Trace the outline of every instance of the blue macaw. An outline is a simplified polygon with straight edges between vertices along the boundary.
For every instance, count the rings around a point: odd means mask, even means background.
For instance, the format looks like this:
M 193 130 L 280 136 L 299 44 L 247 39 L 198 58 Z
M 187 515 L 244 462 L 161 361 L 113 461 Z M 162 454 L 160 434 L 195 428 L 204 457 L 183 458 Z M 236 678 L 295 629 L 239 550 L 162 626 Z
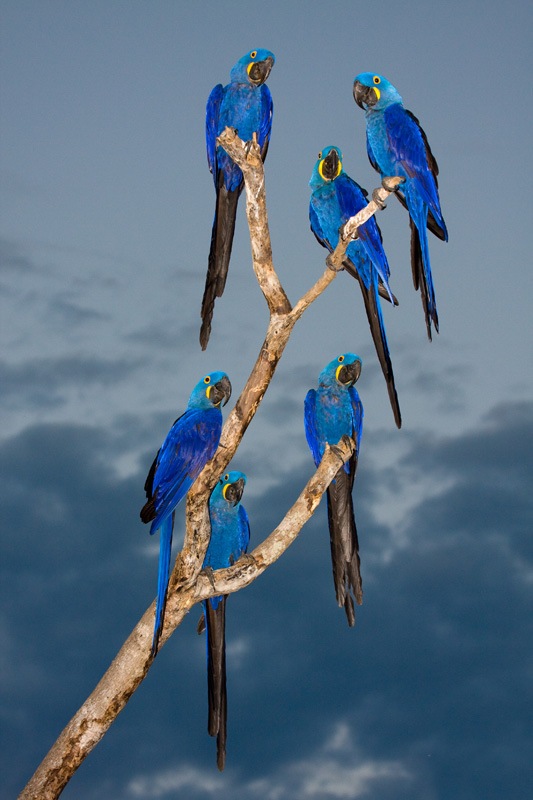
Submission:
M 206 279 L 201 311 L 202 323 L 200 334 L 201 347 L 205 350 L 209 341 L 215 298 L 223 295 L 230 260 L 238 200 L 244 185 L 242 172 L 222 147 L 216 145 L 216 138 L 227 127 L 235 128 L 243 142 L 251 141 L 255 132 L 264 162 L 267 153 L 272 124 L 273 104 L 270 91 L 265 83 L 275 62 L 275 57 L 269 50 L 257 49 L 249 52 L 240 59 L 231 70 L 230 83 L 223 87 L 221 83 L 214 87 L 208 99 L 206 111 L 206 137 L 208 165 L 213 176 L 216 193 L 216 205 Z
M 348 245 L 344 268 L 358 280 L 363 296 L 367 316 L 375 347 L 387 385 L 389 397 L 397 426 L 401 428 L 401 416 L 379 297 L 379 293 L 395 302 L 388 283 L 390 270 L 382 244 L 381 233 L 375 220 L 372 216 L 358 231 L 358 238 Z M 350 218 L 367 205 L 367 193 L 343 171 L 342 154 L 338 147 L 329 146 L 320 153 L 312 174 L 310 185 L 312 189 L 309 212 L 311 229 L 319 242 L 331 252 L 335 249 L 339 238 L 339 228 Z
M 354 80 L 353 92 L 356 103 L 365 111 L 367 147 L 368 156 L 372 165 L 383 177 L 397 176 L 406 179 L 395 194 L 409 212 L 411 235 L 411 263 L 414 286 L 417 291 L 420 287 L 428 337 L 431 341 L 431 323 L 438 333 L 438 317 L 431 270 L 426 227 L 441 240 L 448 241 L 448 234 L 441 210 L 438 189 L 438 165 L 431 151 L 427 138 L 416 117 L 404 108 L 401 96 L 385 77 L 372 73 L 360 73 Z
M 250 537 L 249 519 L 246 510 L 240 503 L 246 481 L 245 473 L 232 470 L 220 478 L 211 495 L 209 503 L 209 511 L 211 527 L 211 535 L 203 566 L 207 570 L 215 570 L 231 566 L 247 551 Z M 227 707 L 225 641 L 225 608 L 227 595 L 213 597 L 204 602 L 204 613 L 197 628 L 200 634 L 206 627 L 207 637 L 208 701 L 209 706 L 208 729 L 209 735 L 217 737 L 217 763 L 219 770 L 223 770 L 225 765 L 227 730 Z
M 150 535 L 161 529 L 155 623 L 152 644 L 152 655 L 156 656 L 163 624 L 170 567 L 171 549 L 175 508 L 186 494 L 207 462 L 212 458 L 218 446 L 222 428 L 221 403 L 226 404 L 231 394 L 231 384 L 225 372 L 214 372 L 205 376 L 193 389 L 185 412 L 175 421 L 158 452 L 148 473 L 144 488 L 148 499 L 140 513 L 143 523 L 151 522 Z
M 361 373 L 362 363 L 360 357 L 352 353 L 345 353 L 330 362 L 318 376 L 318 390 L 310 389 L 305 397 L 304 418 L 306 437 L 316 465 L 320 463 L 327 444 L 337 444 L 344 434 L 355 440 L 356 448 L 354 454 L 338 472 L 327 490 L 327 503 L 333 574 L 337 600 L 339 607 L 344 606 L 349 626 L 355 625 L 354 596 L 357 604 L 362 605 L 362 582 L 360 572 L 359 546 L 353 508 L 352 491 L 356 472 L 363 425 L 363 407 L 358 393 L 354 385 Z

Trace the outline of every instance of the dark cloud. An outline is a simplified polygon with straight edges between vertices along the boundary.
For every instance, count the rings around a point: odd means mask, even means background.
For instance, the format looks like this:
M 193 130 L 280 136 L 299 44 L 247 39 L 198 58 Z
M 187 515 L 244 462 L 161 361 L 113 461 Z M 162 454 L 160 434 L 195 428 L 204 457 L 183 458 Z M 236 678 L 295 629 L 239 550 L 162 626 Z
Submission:
M 31 259 L 24 251 L 23 247 L 17 243 L 5 239 L 0 237 L 0 265 L 3 272 L 11 271 L 15 273 L 30 274 L 35 272 L 36 268 Z
M 33 359 L 12 364 L 6 362 L 0 363 L 0 381 L 2 385 L 2 402 L 5 408 L 32 408 L 42 410 L 65 402 L 69 392 L 85 392 L 88 387 L 105 386 L 124 380 L 139 369 L 144 363 L 141 358 L 124 358 L 106 359 L 95 356 L 77 355 L 67 356 Z
M 104 739 L 66 789 L 64 797 L 171 798 L 180 790 L 190 798 L 365 798 L 425 800 L 486 800 L 527 794 L 522 782 L 530 769 L 530 662 L 532 653 L 531 524 L 533 516 L 528 480 L 533 460 L 527 446 L 533 432 L 533 403 L 495 409 L 478 428 L 463 436 L 422 442 L 416 438 L 400 466 L 410 483 L 431 478 L 432 497 L 417 503 L 393 526 L 376 523 L 374 487 L 381 475 L 368 463 L 361 465 L 355 492 L 365 595 L 355 630 L 349 630 L 334 597 L 324 505 L 282 559 L 248 589 L 228 601 L 229 740 L 227 773 L 218 776 L 214 762 L 214 744 L 206 734 L 204 644 L 194 631 L 198 614 L 194 611 L 160 654 L 149 675 Z M 157 547 L 138 520 L 145 471 L 121 480 L 112 464 L 128 448 L 127 428 L 132 439 L 148 437 L 146 422 L 128 416 L 111 431 L 81 426 L 37 425 L 4 444 L 0 453 L 4 493 L 3 623 L 4 723 L 9 727 L 3 772 L 12 796 L 99 677 L 154 594 Z M 304 466 L 279 475 L 266 497 L 247 496 L 254 545 L 272 530 L 299 493 L 311 470 Z
M 84 307 L 72 299 L 65 297 L 56 297 L 50 303 L 47 312 L 47 317 L 55 324 L 59 324 L 71 329 L 73 325 L 78 325 L 86 323 L 105 321 L 110 321 L 112 318 L 110 313 L 105 313 L 90 308 Z

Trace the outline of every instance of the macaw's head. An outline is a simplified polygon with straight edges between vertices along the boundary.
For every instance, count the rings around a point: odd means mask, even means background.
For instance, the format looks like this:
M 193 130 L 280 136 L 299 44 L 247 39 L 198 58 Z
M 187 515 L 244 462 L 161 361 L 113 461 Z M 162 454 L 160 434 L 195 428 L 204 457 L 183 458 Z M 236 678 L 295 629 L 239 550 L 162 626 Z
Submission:
M 231 71 L 230 77 L 232 82 L 241 83 L 249 83 L 253 85 L 258 86 L 266 82 L 268 78 L 275 61 L 274 54 L 268 50 L 264 49 L 257 49 L 249 52 L 240 59 L 234 66 Z
M 338 147 L 332 146 L 328 146 L 320 152 L 311 177 L 310 186 L 314 188 L 334 180 L 343 172 L 342 153 Z
M 225 372 L 214 372 L 207 375 L 202 379 L 198 383 L 193 390 L 189 399 L 188 408 L 202 409 L 217 408 L 227 403 L 230 398 L 232 389 L 230 381 Z
M 375 73 L 361 73 L 354 78 L 353 95 L 356 103 L 365 111 L 372 110 L 382 110 L 395 103 L 402 103 L 402 99 L 396 89 L 387 79 L 380 75 Z
M 348 388 L 354 385 L 360 376 L 362 368 L 362 360 L 358 355 L 351 353 L 346 353 L 339 356 L 328 364 L 319 376 L 319 384 L 327 386 L 336 385 L 342 386 Z
M 246 475 L 238 471 L 231 471 L 224 474 L 219 480 L 212 493 L 211 498 L 216 500 L 221 498 L 227 502 L 230 506 L 234 507 L 238 505 L 242 497 L 246 481 Z

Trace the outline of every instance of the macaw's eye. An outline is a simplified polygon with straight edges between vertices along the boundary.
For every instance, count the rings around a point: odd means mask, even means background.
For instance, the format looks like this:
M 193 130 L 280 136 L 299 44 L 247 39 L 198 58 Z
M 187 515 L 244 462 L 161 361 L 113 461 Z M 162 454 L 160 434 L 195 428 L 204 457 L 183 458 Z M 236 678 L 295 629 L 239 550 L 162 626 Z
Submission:
M 376 85 L 380 84 L 381 80 L 379 76 L 378 77 L 377 75 L 373 77 L 373 81 Z
M 344 361 L 344 356 L 342 355 L 338 357 L 338 362 L 341 363 Z
M 257 51 L 252 51 L 250 54 L 250 58 L 255 59 L 257 55 Z
M 321 159 L 322 157 L 322 152 L 321 150 L 318 154 L 318 159 Z
M 224 479 L 225 482 L 226 480 L 226 483 L 229 479 L 229 474 L 225 474 Z
M 204 379 L 204 383 L 207 384 L 209 384 L 211 379 L 210 376 L 206 376 Z

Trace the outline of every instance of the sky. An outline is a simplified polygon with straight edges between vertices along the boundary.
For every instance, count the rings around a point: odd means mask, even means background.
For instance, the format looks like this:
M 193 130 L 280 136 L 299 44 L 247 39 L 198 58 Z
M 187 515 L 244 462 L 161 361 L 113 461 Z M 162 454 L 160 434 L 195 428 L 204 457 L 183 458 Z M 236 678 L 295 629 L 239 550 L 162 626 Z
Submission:
M 228 82 L 231 67 L 246 51 L 263 46 L 277 55 L 269 80 L 275 111 L 266 169 L 266 189 L 275 268 L 293 304 L 323 274 L 325 253 L 308 228 L 309 179 L 319 150 L 331 144 L 343 149 L 345 170 L 370 191 L 379 184 L 366 156 L 363 114 L 351 98 L 354 75 L 377 70 L 392 81 L 425 130 L 440 167 L 439 188 L 450 241 L 429 241 L 441 331 L 428 343 L 420 299 L 411 284 L 407 216 L 393 197 L 379 219 L 399 307 L 383 309 L 404 425 L 396 430 L 356 284 L 342 273 L 298 323 L 261 407 L 231 464 L 249 476 L 243 500 L 251 520 L 252 547 L 271 533 L 314 470 L 303 429 L 303 399 L 325 364 L 341 352 L 356 351 L 364 361 L 358 387 L 365 409 L 365 427 L 354 494 L 365 596 L 352 631 L 335 602 L 324 504 L 280 561 L 227 603 L 228 753 L 225 773 L 216 770 L 215 743 L 208 735 L 204 641 L 196 633 L 196 608 L 160 652 L 146 679 L 62 794 L 66 799 L 309 800 L 497 800 L 526 797 L 532 781 L 533 550 L 532 546 L 533 386 L 531 320 L 531 194 L 521 155 L 530 147 L 533 119 L 530 99 L 532 4 L 493 2 L 281 2 L 273 0 L 264 8 L 239 2 L 1 0 L 0 36 L 1 480 L 2 485 L 0 619 L 2 799 L 15 798 L 66 724 L 93 688 L 155 595 L 158 545 L 139 520 L 145 476 L 155 453 L 198 379 L 211 370 L 228 371 L 237 398 L 261 345 L 269 318 L 253 273 L 242 198 L 226 292 L 216 303 L 210 347 L 202 354 L 197 340 L 215 193 L 205 157 L 205 103 L 214 84 Z M 183 510 L 177 514 L 176 549 L 183 533 Z

